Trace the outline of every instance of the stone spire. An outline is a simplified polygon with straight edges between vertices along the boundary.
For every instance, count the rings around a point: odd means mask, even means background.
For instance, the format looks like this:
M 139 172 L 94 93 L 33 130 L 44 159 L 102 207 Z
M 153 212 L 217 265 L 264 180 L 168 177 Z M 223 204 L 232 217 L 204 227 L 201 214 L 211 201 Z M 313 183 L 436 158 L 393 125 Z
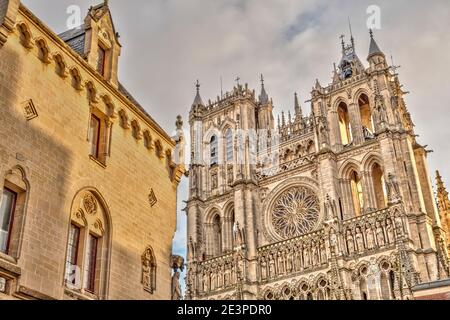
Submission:
M 200 84 L 198 80 L 197 79 L 196 86 L 196 95 L 192 106 L 204 106 L 204 104 L 200 95 Z
M 295 92 L 295 107 L 294 105 L 295 111 L 295 118 L 297 119 L 301 119 L 303 118 L 302 109 L 299 102 L 297 92 Z
M 261 75 L 261 93 L 259 97 L 259 102 L 262 104 L 267 104 L 269 103 L 269 99 L 268 95 L 265 90 L 264 83 L 264 78 L 262 74 Z
M 368 59 L 376 55 L 383 55 L 384 57 L 384 53 L 382 52 L 374 38 L 372 29 L 370 29 L 370 43 Z
M 450 210 L 450 205 L 449 194 L 446 189 L 444 183 L 440 174 L 439 171 L 436 171 L 437 191 L 437 197 L 439 209 L 442 213 Z

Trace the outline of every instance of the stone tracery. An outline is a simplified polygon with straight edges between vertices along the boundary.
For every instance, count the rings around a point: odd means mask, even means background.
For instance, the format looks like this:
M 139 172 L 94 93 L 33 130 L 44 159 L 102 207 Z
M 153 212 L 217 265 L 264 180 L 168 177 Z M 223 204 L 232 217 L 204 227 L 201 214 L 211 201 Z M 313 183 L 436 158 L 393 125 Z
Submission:
M 315 228 L 319 219 L 319 214 L 320 208 L 318 198 L 311 190 L 305 187 L 295 187 L 289 189 L 280 195 L 276 200 L 271 213 L 271 221 L 275 230 L 281 237 L 285 239 L 301 235 L 311 231 Z

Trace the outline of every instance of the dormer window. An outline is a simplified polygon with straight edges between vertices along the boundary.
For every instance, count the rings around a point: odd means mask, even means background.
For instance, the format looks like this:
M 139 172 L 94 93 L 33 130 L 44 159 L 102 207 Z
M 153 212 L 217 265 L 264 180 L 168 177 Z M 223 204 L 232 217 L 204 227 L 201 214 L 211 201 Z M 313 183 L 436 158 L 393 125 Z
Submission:
M 102 75 L 104 75 L 105 71 L 106 52 L 106 51 L 100 44 L 98 47 L 98 52 L 97 67 L 97 71 Z

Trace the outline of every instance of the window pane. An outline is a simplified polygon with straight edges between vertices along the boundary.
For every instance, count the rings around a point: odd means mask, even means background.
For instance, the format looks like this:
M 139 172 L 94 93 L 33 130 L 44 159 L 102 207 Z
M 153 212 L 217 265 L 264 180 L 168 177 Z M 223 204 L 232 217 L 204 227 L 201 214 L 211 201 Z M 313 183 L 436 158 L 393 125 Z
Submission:
M 100 126 L 100 121 L 96 116 L 92 115 L 91 118 L 90 133 L 91 151 L 91 155 L 97 158 L 98 158 L 99 154 L 99 146 Z
M 16 199 L 16 194 L 13 192 L 5 188 L 3 191 L 3 194 L 0 207 L 0 252 L 7 253 L 11 228 L 12 221 L 14 208 Z
M 210 157 L 211 165 L 219 164 L 218 163 L 218 156 L 217 152 L 218 148 L 218 142 L 216 136 L 213 136 L 210 141 Z
M 105 50 L 101 47 L 99 45 L 98 50 L 98 55 L 97 70 L 99 73 L 103 75 L 104 73 L 105 58 L 106 54 Z
M 77 277 L 76 271 L 77 265 L 77 261 L 79 242 L 80 232 L 80 228 L 72 224 L 70 227 L 69 235 L 67 252 L 66 267 L 66 280 L 73 285 L 76 285 Z
M 227 158 L 227 162 L 232 162 L 233 160 L 233 134 L 231 130 L 228 130 L 226 134 L 226 148 Z
M 98 240 L 94 235 L 89 234 L 85 258 L 85 264 L 84 283 L 84 287 L 88 292 L 94 293 L 95 287 L 95 278 L 97 251 Z

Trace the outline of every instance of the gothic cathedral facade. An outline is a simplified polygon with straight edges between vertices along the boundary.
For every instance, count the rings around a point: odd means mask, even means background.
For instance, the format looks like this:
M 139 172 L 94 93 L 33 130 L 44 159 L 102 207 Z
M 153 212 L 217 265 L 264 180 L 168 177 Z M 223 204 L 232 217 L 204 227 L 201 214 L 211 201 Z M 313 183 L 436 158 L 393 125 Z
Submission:
M 334 69 L 332 83 L 324 87 L 316 80 L 311 95 L 311 115 L 304 115 L 296 93 L 294 116 L 284 114 L 275 124 L 273 113 L 274 106 L 266 91 L 263 79 L 259 95 L 240 84 L 214 102 L 203 103 L 197 84 L 197 95 L 190 111 L 191 155 L 189 194 L 186 210 L 188 225 L 188 248 L 187 299 L 250 299 L 334 300 L 414 299 L 414 289 L 420 284 L 449 278 L 448 243 L 441 220 L 447 218 L 440 216 L 435 200 L 427 160 L 427 149 L 417 142 L 413 123 L 404 100 L 404 94 L 395 66 L 389 64 L 371 33 L 367 68 L 355 52 L 354 38 L 349 44 L 342 43 L 342 59 Z

